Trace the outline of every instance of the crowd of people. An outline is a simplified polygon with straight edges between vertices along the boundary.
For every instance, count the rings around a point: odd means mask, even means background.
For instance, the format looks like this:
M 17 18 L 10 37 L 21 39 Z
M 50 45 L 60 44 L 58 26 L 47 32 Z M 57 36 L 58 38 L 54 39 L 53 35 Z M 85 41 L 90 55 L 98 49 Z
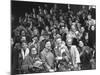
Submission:
M 78 12 L 72 11 L 70 5 L 67 6 L 68 10 L 66 11 L 60 8 L 61 9 L 58 8 L 59 4 L 54 4 L 49 10 L 48 8 L 48 4 L 44 4 L 44 7 L 38 6 L 38 9 L 33 8 L 31 13 L 25 13 L 24 17 L 19 17 L 19 22 L 18 20 L 19 25 L 15 28 L 12 30 L 11 39 L 12 59 L 12 69 L 13 73 L 35 73 L 54 72 L 71 71 L 86 70 L 95 69 L 96 67 L 96 19 L 94 18 L 92 18 L 96 15 L 91 12 L 92 8 L 85 9 L 85 6 L 83 6 Z

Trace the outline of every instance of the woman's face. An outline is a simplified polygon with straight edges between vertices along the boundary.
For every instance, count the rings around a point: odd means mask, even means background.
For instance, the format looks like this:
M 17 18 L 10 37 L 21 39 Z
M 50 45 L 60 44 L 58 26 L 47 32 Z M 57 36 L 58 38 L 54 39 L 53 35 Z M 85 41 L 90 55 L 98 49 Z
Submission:
M 95 29 L 94 25 L 93 27 L 92 25 L 91 30 L 94 31 Z
M 35 43 L 37 41 L 37 37 L 35 37 L 32 39 L 33 43 Z
M 44 8 L 44 14 L 47 14 L 47 12 Z
M 58 46 L 60 46 L 62 42 L 61 38 L 58 38 L 56 41 Z
M 82 41 L 79 41 L 79 46 L 81 47 L 85 46 L 84 45 Z
M 36 48 L 32 48 L 31 50 L 31 54 L 37 54 L 37 52 Z
M 46 42 L 45 47 L 45 48 L 50 49 L 51 49 L 51 44 L 50 41 Z

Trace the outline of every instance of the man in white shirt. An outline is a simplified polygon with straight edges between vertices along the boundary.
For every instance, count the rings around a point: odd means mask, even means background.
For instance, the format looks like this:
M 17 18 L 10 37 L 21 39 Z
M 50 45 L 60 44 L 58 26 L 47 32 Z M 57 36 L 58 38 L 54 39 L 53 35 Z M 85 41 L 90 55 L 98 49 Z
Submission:
M 79 70 L 79 66 L 78 65 L 80 62 L 80 57 L 79 52 L 76 46 L 77 45 L 72 45 L 72 41 L 74 40 L 69 39 L 71 40 L 67 40 L 67 43 L 70 48 L 69 50 L 72 62 L 73 66 L 74 71 L 75 70 Z
M 72 59 L 72 62 L 75 68 L 76 67 L 78 66 L 78 63 L 80 63 L 80 57 L 77 47 L 74 45 L 72 45 L 70 51 Z

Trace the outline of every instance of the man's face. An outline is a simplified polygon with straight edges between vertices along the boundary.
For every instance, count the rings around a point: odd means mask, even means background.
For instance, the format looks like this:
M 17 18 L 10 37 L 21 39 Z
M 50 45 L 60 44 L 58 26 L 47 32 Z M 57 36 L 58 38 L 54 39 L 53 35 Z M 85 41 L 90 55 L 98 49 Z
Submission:
M 60 16 L 59 19 L 62 20 L 63 20 L 63 16 Z
M 88 19 L 90 20 L 91 19 L 91 15 L 88 15 Z
M 58 38 L 56 41 L 58 46 L 60 46 L 62 42 L 61 38 Z
M 11 40 L 11 45 L 15 44 L 14 43 L 13 37 Z
M 51 27 L 53 24 L 53 22 L 51 20 L 50 23 Z
M 36 28 L 34 31 L 35 36 L 36 35 L 38 34 L 38 30 Z
M 71 31 L 76 31 L 76 28 L 74 24 L 73 24 L 71 28 L 73 30 Z
M 50 14 L 52 14 L 53 10 L 51 8 L 50 10 Z
M 72 38 L 70 38 L 66 40 L 68 46 L 72 45 Z
M 81 31 L 84 32 L 85 31 L 84 27 L 81 27 Z
M 85 38 L 87 41 L 88 39 L 88 33 L 86 33 Z
M 45 29 L 48 31 L 49 29 L 49 27 L 47 25 Z
M 32 55 L 37 54 L 36 48 L 32 48 L 31 50 L 31 54 L 34 54 Z
M 25 31 L 22 31 L 21 34 L 22 35 L 24 36 L 25 35 Z
M 76 20 L 76 24 L 77 23 L 80 21 Z

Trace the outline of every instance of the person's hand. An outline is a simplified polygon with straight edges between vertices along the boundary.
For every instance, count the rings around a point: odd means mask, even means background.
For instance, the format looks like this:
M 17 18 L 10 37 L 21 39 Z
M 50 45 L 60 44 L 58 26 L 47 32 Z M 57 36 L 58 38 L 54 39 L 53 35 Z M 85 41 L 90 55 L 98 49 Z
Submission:
M 78 64 L 74 64 L 74 69 L 75 71 L 79 70 L 79 68 Z
M 40 61 L 36 61 L 36 63 L 41 64 L 43 63 Z
M 40 61 L 36 61 L 33 65 L 33 67 L 40 67 L 43 63 Z
M 49 69 L 49 72 L 54 72 L 54 69 Z
M 23 55 L 19 54 L 19 58 L 23 57 L 21 56 Z
M 33 68 L 33 65 L 29 65 L 29 68 Z
M 67 60 L 65 61 L 69 61 L 69 60 L 67 56 L 65 56 L 62 58 Z
M 62 57 L 56 57 L 56 60 L 62 60 Z

